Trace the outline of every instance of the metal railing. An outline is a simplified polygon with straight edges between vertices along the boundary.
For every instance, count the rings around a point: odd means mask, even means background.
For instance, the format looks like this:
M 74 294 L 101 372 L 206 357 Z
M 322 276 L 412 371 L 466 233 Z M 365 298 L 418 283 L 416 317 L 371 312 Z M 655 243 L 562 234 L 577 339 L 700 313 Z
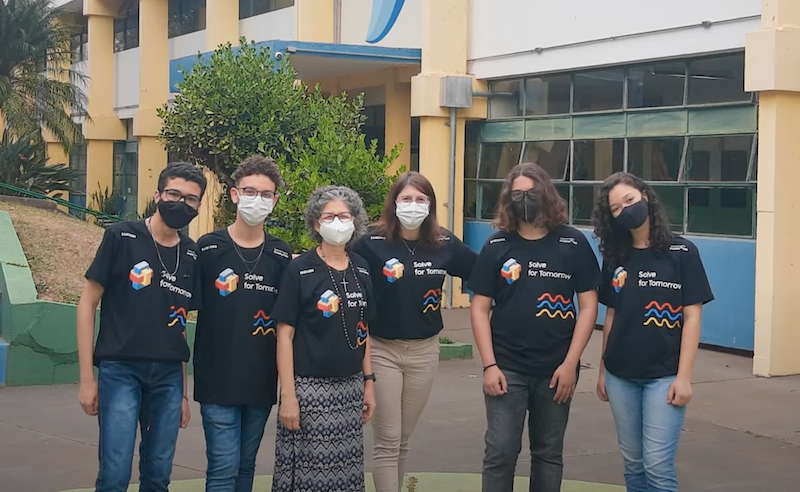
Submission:
M 57 204 L 65 207 L 71 211 L 92 215 L 98 220 L 106 223 L 113 222 L 119 222 L 123 220 L 121 217 L 90 209 L 59 198 L 53 197 L 40 193 L 13 186 L 0 181 L 0 190 L 6 190 L 14 193 L 19 196 L 51 201 Z

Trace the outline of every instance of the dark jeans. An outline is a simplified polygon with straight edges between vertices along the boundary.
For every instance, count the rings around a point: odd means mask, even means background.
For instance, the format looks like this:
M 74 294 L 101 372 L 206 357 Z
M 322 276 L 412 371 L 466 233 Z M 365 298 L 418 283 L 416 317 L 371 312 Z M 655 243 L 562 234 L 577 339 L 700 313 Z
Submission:
M 138 423 L 140 427 L 139 470 L 140 492 L 167 492 L 171 474 L 176 442 L 180 425 L 183 388 L 182 364 L 177 362 L 133 361 L 101 361 L 98 372 L 99 424 L 100 429 L 99 450 L 99 470 L 96 482 L 96 492 L 126 492 L 129 486 Z
M 507 371 L 503 371 L 508 383 L 508 393 L 496 397 L 485 395 L 487 418 L 486 444 L 482 478 L 482 492 L 512 492 L 517 459 L 522 447 L 522 434 L 527 412 L 531 455 L 530 492 L 560 492 L 563 470 L 563 444 L 571 400 L 559 405 L 553 400 L 556 389 L 549 389 L 550 377 L 530 377 Z
M 206 453 L 208 461 L 206 483 L 206 492 L 252 492 L 256 458 L 271 408 L 263 408 L 247 406 L 225 406 L 210 404 L 201 404 L 201 411 L 207 447 Z

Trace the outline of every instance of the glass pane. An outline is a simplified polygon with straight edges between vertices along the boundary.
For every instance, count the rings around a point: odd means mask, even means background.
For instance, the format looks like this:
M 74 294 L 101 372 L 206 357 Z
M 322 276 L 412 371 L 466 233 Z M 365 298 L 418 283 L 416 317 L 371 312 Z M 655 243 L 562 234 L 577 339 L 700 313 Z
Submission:
M 464 214 L 466 218 L 477 219 L 477 184 L 475 181 L 467 180 L 464 183 Z
M 689 109 L 688 126 L 688 133 L 697 135 L 746 133 L 755 132 L 758 127 L 757 105 L 745 105 L 743 106 Z
M 624 137 L 627 135 L 626 115 L 622 113 L 614 114 L 597 114 L 572 117 L 573 133 L 573 138 L 590 139 Z
M 751 100 L 751 94 L 744 91 L 744 53 L 691 61 L 689 65 L 689 89 L 688 100 L 689 104 L 701 104 L 746 101 Z
M 571 77 L 568 75 L 553 76 L 530 79 L 525 81 L 525 115 L 533 115 L 564 114 L 570 112 L 570 93 Z
M 624 73 L 622 69 L 587 72 L 575 74 L 574 83 L 574 97 L 573 108 L 574 112 L 597 111 L 622 109 L 623 93 L 623 83 Z
M 465 178 L 475 178 L 477 175 L 477 157 L 479 145 L 480 127 L 480 122 L 466 122 L 465 133 Z
M 244 19 L 253 16 L 252 11 L 252 0 L 239 0 L 239 19 Z
M 686 173 L 685 180 L 692 181 L 746 181 L 753 135 L 745 136 L 697 137 L 690 138 L 686 164 Z
M 482 144 L 480 167 L 480 177 L 487 178 L 505 178 L 512 168 L 518 164 L 521 152 L 522 143 L 516 142 L 514 143 L 492 143 Z
M 524 128 L 525 138 L 531 140 L 541 140 L 546 139 L 550 140 L 561 139 L 568 139 L 572 137 L 573 118 L 569 117 L 554 117 L 552 118 L 545 118 L 529 119 L 524 122 Z
M 270 0 L 253 0 L 253 15 L 259 15 L 270 11 Z
M 569 156 L 570 146 L 570 141 L 541 141 L 539 142 L 526 142 L 524 154 L 522 161 L 524 163 L 530 162 L 535 163 L 542 167 L 550 175 L 551 179 L 558 180 L 563 180 L 569 178 L 566 173 Z
M 753 157 L 753 164 L 751 172 L 749 179 L 751 181 L 757 181 L 758 173 L 758 147 L 757 134 L 756 136 L 756 143 L 754 152 Z
M 114 51 L 117 52 L 123 51 L 125 48 L 125 28 L 124 30 L 125 20 L 123 19 L 115 19 L 114 45 Z
M 572 209 L 573 225 L 586 226 L 591 226 L 591 215 L 594 205 L 595 199 L 601 185 L 573 185 L 573 198 Z
M 138 17 L 139 11 L 137 10 L 134 15 L 129 16 L 126 22 L 125 47 L 124 49 L 131 49 L 139 47 L 139 19 Z
M 683 138 L 666 138 L 662 139 L 629 139 L 628 171 L 647 181 L 677 181 L 683 147 Z
M 672 110 L 670 111 L 658 111 L 634 112 L 626 114 L 627 136 L 632 137 L 663 136 L 682 135 L 686 134 L 688 123 L 688 110 Z
M 681 186 L 652 186 L 653 189 L 666 209 L 670 224 L 670 228 L 675 232 L 683 232 L 684 207 L 685 199 L 685 188 Z
M 479 206 L 479 219 L 488 220 L 493 220 L 496 216 L 496 211 L 502 186 L 502 182 L 479 182 L 479 191 L 480 195 L 478 200 Z
M 494 93 L 501 93 L 492 95 L 489 99 L 489 119 L 522 116 L 521 86 L 522 80 L 514 80 L 512 81 L 499 81 L 490 83 L 490 91 Z
M 635 67 L 628 70 L 628 108 L 641 108 L 683 105 L 684 87 L 686 67 L 683 62 L 660 64 L 641 67 Z
M 753 210 L 755 198 L 754 188 L 707 188 L 689 188 L 688 232 L 745 236 L 753 236 Z
M 614 173 L 623 171 L 624 159 L 624 139 L 606 139 L 604 140 L 582 140 L 574 142 L 574 154 L 573 161 L 574 167 L 572 180 L 590 180 L 601 181 Z
M 294 4 L 294 0 L 272 0 L 273 4 L 272 10 L 277 10 L 293 6 Z

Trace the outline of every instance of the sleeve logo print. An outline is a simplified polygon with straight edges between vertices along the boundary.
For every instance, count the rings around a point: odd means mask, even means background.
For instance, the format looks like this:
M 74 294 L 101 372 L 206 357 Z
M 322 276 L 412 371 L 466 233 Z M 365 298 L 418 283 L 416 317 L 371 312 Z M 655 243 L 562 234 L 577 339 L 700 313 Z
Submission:
M 682 317 L 682 306 L 674 307 L 669 303 L 660 304 L 654 300 L 645 306 L 645 318 L 644 325 L 654 324 L 659 327 L 667 326 L 668 328 L 673 329 L 677 327 L 681 327 Z
M 393 283 L 402 277 L 404 273 L 404 266 L 397 258 L 392 258 L 385 263 L 383 270 L 384 275 L 385 275 L 389 283 Z
M 538 317 L 545 315 L 552 319 L 556 318 L 558 316 L 564 319 L 575 318 L 573 300 L 568 300 L 559 294 L 553 297 L 550 293 L 545 293 L 538 298 L 539 303 L 536 308 L 540 311 L 535 315 Z
M 252 333 L 253 337 L 259 334 L 265 336 L 271 333 L 275 336 L 275 321 L 270 318 L 263 310 L 259 310 L 254 317 L 254 325 L 253 323 L 254 330 Z
M 183 329 L 186 327 L 186 323 L 187 315 L 186 310 L 182 307 L 176 309 L 175 305 L 170 308 L 174 311 L 170 314 L 170 318 L 172 321 L 167 326 L 172 327 L 179 323 Z
M 130 272 L 129 277 L 132 283 L 132 288 L 135 290 L 140 290 L 150 285 L 152 281 L 154 273 L 148 262 L 142 261 L 137 263 Z
M 357 347 L 363 345 L 366 341 L 368 337 L 368 328 L 363 321 L 359 321 L 357 325 L 356 332 L 357 344 L 356 342 Z
M 332 290 L 328 289 L 321 296 L 317 303 L 317 307 L 327 319 L 329 318 L 339 310 L 340 299 Z
M 221 296 L 225 297 L 237 290 L 239 280 L 239 276 L 230 268 L 225 268 L 219 275 L 215 282 L 215 286 Z
M 509 258 L 503 265 L 501 269 L 501 276 L 506 279 L 507 283 L 511 284 L 519 278 L 521 270 L 521 265 L 513 258 Z
M 627 273 L 623 266 L 618 266 L 614 272 L 612 280 L 612 286 L 614 289 L 615 293 L 619 293 L 624 286 L 625 282 L 627 278 Z
M 429 311 L 436 311 L 439 309 L 441 301 L 441 289 L 431 289 L 425 294 L 425 298 L 423 302 L 423 313 L 427 313 Z

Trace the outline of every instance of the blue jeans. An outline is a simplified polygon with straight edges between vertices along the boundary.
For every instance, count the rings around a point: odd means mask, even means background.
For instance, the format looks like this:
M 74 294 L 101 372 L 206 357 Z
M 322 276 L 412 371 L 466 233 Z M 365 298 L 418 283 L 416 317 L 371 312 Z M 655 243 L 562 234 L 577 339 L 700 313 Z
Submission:
M 687 407 L 673 406 L 667 402 L 668 391 L 676 376 L 653 379 L 625 379 L 617 377 L 606 370 L 605 377 L 605 385 L 616 427 L 619 445 L 624 461 L 627 492 L 678 492 L 678 487 L 675 466 L 675 457 L 679 438 Z
M 182 364 L 177 362 L 134 361 L 103 361 L 99 363 L 98 380 L 98 419 L 100 431 L 99 446 L 99 470 L 96 482 L 96 492 L 126 492 L 129 486 L 138 423 L 141 433 L 139 456 L 139 492 L 167 492 L 169 484 L 178 432 L 180 427 L 183 386 Z
M 206 492 L 252 492 L 256 458 L 271 408 L 264 408 L 248 406 L 224 406 L 212 404 L 200 404 L 206 441 L 208 466 L 207 465 Z

